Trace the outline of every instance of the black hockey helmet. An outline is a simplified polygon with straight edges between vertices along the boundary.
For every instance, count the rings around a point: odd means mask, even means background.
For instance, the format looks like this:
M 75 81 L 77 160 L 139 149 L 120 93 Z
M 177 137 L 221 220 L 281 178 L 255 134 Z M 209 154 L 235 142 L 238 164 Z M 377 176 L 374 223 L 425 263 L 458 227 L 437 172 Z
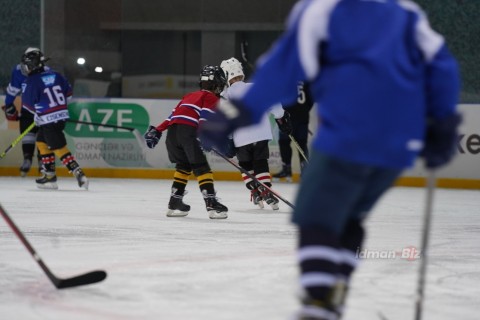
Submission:
M 208 90 L 213 92 L 218 95 L 222 92 L 226 84 L 226 77 L 224 71 L 218 66 L 205 65 L 202 69 L 200 74 L 199 85 L 201 89 Z
M 44 54 L 37 48 L 29 47 L 31 48 L 27 48 L 21 59 L 21 68 L 22 74 L 27 75 L 34 73 L 41 72 L 45 66 L 45 62 L 49 60 L 48 58 L 45 58 Z

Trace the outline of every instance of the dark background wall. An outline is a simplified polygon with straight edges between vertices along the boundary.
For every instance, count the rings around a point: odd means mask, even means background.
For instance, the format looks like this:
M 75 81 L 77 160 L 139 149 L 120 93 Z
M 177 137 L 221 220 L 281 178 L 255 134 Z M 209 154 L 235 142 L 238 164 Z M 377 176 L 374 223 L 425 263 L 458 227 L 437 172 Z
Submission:
M 73 84 L 82 79 L 118 83 L 118 90 L 110 91 L 111 95 L 122 96 L 121 78 L 144 75 L 179 75 L 190 79 L 195 76 L 203 64 L 219 64 L 221 60 L 233 56 L 240 58 L 241 54 L 240 47 L 242 43 L 247 44 L 246 51 L 252 63 L 265 52 L 283 30 L 285 18 L 296 0 L 171 0 L 24 0 L 0 0 L 0 38 L 2 46 L 0 53 L 0 88 L 4 88 L 8 83 L 11 68 L 16 64 L 27 46 L 41 46 L 45 53 L 52 58 L 50 65 L 66 74 Z M 480 0 L 417 0 L 429 16 L 432 26 L 445 36 L 451 50 L 459 60 L 463 82 L 462 101 L 480 103 Z M 87 64 L 81 67 L 75 62 L 78 57 L 87 58 Z M 103 66 L 104 73 L 92 72 L 95 66 Z M 246 67 L 247 77 L 251 71 Z M 133 96 L 142 97 L 143 92 Z

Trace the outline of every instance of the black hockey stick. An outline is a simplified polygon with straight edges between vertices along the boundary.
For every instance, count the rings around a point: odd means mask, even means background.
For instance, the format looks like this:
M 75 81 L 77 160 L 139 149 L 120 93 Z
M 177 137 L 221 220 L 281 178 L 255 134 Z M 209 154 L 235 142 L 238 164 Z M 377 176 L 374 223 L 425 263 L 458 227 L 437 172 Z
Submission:
M 421 320 L 422 318 L 423 306 L 425 287 L 426 274 L 428 258 L 428 247 L 431 223 L 434 193 L 436 182 L 435 174 L 434 170 L 428 170 L 427 179 L 427 191 L 423 226 L 421 248 L 421 256 L 416 298 L 415 320 Z
M 114 125 L 101 123 L 91 122 L 76 120 L 72 119 L 68 119 L 68 122 L 89 125 L 99 126 L 112 128 L 128 130 L 128 131 L 132 131 L 136 130 L 135 128 L 131 127 L 127 127 Z
M 34 121 L 30 126 L 21 133 L 0 155 L 0 159 L 4 158 L 8 152 L 20 142 L 35 126 L 35 125 Z
M 131 131 L 134 136 L 142 147 L 145 145 L 144 139 L 142 135 L 139 131 L 138 129 L 131 127 L 127 127 L 100 123 L 83 121 L 71 119 L 67 119 L 68 122 L 81 124 L 98 126 L 111 128 L 122 129 L 126 130 Z
M 249 67 L 253 72 L 255 69 L 253 64 L 251 63 L 250 62 L 247 56 L 246 49 L 247 46 L 248 48 L 248 42 L 246 41 L 242 41 L 240 44 L 241 53 L 242 59 Z
M 276 192 L 266 185 L 260 181 L 253 175 L 249 172 L 233 161 L 220 152 L 215 149 L 211 150 L 218 155 L 231 164 L 243 173 L 253 180 L 276 196 L 278 198 L 288 205 L 293 209 L 295 209 L 295 206 Z
M 91 284 L 99 282 L 105 279 L 107 275 L 105 271 L 93 271 L 88 273 L 73 277 L 64 279 L 56 277 L 50 270 L 46 265 L 41 258 L 9 216 L 3 207 L 0 204 L 0 213 L 6 221 L 15 234 L 17 236 L 27 249 L 57 289 L 69 288 L 79 286 Z

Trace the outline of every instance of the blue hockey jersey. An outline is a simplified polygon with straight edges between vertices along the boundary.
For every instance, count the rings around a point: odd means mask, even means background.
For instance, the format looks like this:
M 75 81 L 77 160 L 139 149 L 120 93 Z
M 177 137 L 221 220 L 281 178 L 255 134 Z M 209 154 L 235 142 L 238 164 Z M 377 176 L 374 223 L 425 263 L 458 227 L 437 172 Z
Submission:
M 5 105 L 9 105 L 13 104 L 14 101 L 16 96 L 18 96 L 21 92 L 21 87 L 26 77 L 22 74 L 20 66 L 20 64 L 18 64 L 12 69 L 10 81 L 6 89 Z
M 28 76 L 22 86 L 22 106 L 35 115 L 35 122 L 40 126 L 46 124 L 68 119 L 69 115 L 67 107 L 67 101 L 72 95 L 72 88 L 67 79 L 57 72 L 50 70 Z
M 426 117 L 443 118 L 455 112 L 460 84 L 457 64 L 447 49 L 443 37 L 431 29 L 426 16 L 416 4 L 407 0 L 305 0 L 297 3 L 289 17 L 286 31 L 268 52 L 259 60 L 256 73 L 252 77 L 253 86 L 240 97 L 240 101 L 252 114 L 257 122 L 268 107 L 276 103 L 291 104 L 296 97 L 298 80 L 310 82 L 312 94 L 319 107 L 318 116 L 321 124 L 311 147 L 324 153 L 350 161 L 393 168 L 403 168 L 411 165 L 423 146 Z

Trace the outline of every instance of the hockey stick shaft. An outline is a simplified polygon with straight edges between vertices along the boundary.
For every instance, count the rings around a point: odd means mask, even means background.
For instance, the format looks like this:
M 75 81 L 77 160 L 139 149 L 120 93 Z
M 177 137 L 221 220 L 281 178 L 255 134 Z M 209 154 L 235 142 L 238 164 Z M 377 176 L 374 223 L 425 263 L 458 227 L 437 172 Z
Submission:
M 142 134 L 140 133 L 138 129 L 131 127 L 127 127 L 108 124 L 104 124 L 100 123 L 83 121 L 70 119 L 69 118 L 68 122 L 80 124 L 91 125 L 104 127 L 120 129 L 131 131 L 131 132 L 137 140 L 140 146 L 144 146 L 145 144 Z
M 422 320 L 423 305 L 425 289 L 426 275 L 428 259 L 428 248 L 431 224 L 431 220 L 433 208 L 433 204 L 434 192 L 436 183 L 436 179 L 434 170 L 429 170 L 427 176 L 427 191 L 425 208 L 423 225 L 421 247 L 421 256 L 418 280 L 417 287 L 416 304 L 415 315 L 415 320 Z
M 254 71 L 254 67 L 252 63 L 249 60 L 247 56 L 246 49 L 246 48 L 248 45 L 249 44 L 245 41 L 242 41 L 240 45 L 242 59 L 249 67 L 252 71 Z
M 4 208 L 0 204 L 0 213 L 14 233 L 20 240 L 47 276 L 57 289 L 67 288 L 77 286 L 90 284 L 98 282 L 104 280 L 106 277 L 106 272 L 102 271 L 95 271 L 74 277 L 66 279 L 62 279 L 55 276 L 46 265 L 26 238 L 7 213 Z
M 77 120 L 69 119 L 68 122 L 80 124 L 90 125 L 106 127 L 120 129 L 129 130 L 127 131 L 132 131 L 136 130 L 135 128 L 131 127 L 118 126 L 116 125 L 107 124 L 92 122 L 83 121 Z
M 268 186 L 260 181 L 253 175 L 249 172 L 233 161 L 220 152 L 215 149 L 212 149 L 213 152 L 224 159 L 250 178 L 269 191 L 293 209 L 295 209 L 295 206 L 272 189 Z
M 0 155 L 0 159 L 4 158 L 8 152 L 20 142 L 35 126 L 35 125 L 34 121 L 30 126 L 21 133 Z
M 294 144 L 296 148 L 301 155 L 305 161 L 307 163 L 308 163 L 308 159 L 305 154 L 303 150 L 298 143 L 290 133 L 289 137 Z

